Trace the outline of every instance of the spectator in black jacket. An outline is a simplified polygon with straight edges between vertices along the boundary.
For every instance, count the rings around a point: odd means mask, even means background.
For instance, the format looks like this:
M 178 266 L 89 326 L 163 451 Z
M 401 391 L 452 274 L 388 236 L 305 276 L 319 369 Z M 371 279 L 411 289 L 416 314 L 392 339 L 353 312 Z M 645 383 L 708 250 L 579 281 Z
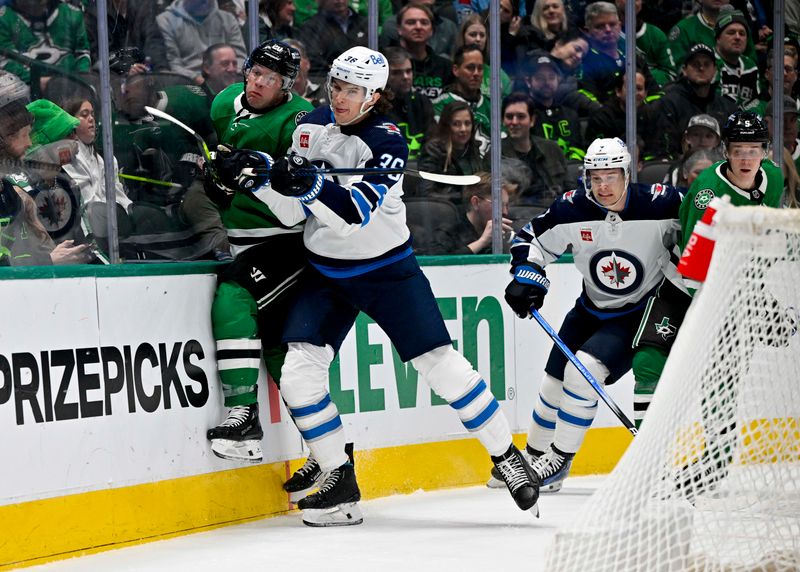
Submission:
M 413 71 L 410 56 L 402 47 L 389 47 L 384 50 L 389 66 L 389 77 L 387 85 L 393 92 L 392 109 L 388 114 L 391 119 L 403 132 L 409 147 L 409 160 L 417 160 L 425 141 L 426 134 L 435 123 L 433 107 L 429 98 L 423 94 L 413 91 Z
M 520 189 L 515 198 L 515 204 L 551 204 L 566 188 L 566 162 L 560 147 L 555 143 L 533 134 L 533 129 L 536 121 L 535 104 L 526 93 L 513 93 L 503 100 L 502 107 L 503 124 L 508 134 L 502 142 L 502 156 L 520 160 L 531 169 L 531 183 L 528 188 Z
M 682 77 L 670 87 L 660 101 L 660 110 L 656 130 L 658 136 L 654 142 L 656 157 L 673 158 L 681 154 L 681 140 L 691 117 L 700 114 L 709 114 L 722 125 L 730 114 L 737 110 L 736 103 L 717 92 L 717 87 L 714 81 L 717 71 L 713 49 L 703 44 L 696 44 L 688 52 L 681 70 Z
M 584 139 L 591 141 L 598 138 L 611 138 L 616 137 L 626 140 L 626 113 L 625 109 L 626 87 L 626 74 L 616 77 L 614 95 L 596 112 L 589 116 Z M 637 133 L 646 142 L 652 141 L 651 135 L 654 130 L 659 102 L 646 103 L 647 93 L 644 75 L 638 70 L 635 79 L 637 114 Z M 641 157 L 646 160 L 650 154 L 646 148 Z
M 303 42 L 306 47 L 311 65 L 309 75 L 316 82 L 322 83 L 325 79 L 333 61 L 337 56 L 353 46 L 366 46 L 368 38 L 367 20 L 351 9 L 348 5 L 347 0 L 317 0 L 318 12 L 301 26 L 296 37 Z
M 122 0 L 111 0 L 107 6 L 109 52 L 112 53 L 131 48 L 138 48 L 147 60 L 152 71 L 169 71 L 169 65 L 166 55 L 164 40 L 156 21 L 156 13 L 152 2 L 138 2 Z M 92 61 L 98 61 L 97 24 L 97 2 L 89 2 L 85 4 L 84 19 L 90 43 Z
M 566 159 L 571 160 L 582 160 L 585 153 L 579 117 L 577 112 L 573 109 L 564 105 L 558 88 L 561 80 L 559 65 L 549 55 L 540 55 L 528 63 L 528 84 L 531 96 L 534 102 L 536 119 L 534 129 L 534 134 L 555 142 L 560 146 Z
M 435 53 L 429 44 L 433 34 L 433 13 L 429 7 L 421 3 L 411 2 L 402 8 L 397 14 L 399 45 L 407 51 L 411 57 L 414 77 L 414 90 L 427 96 L 432 100 L 439 96 L 443 93 L 444 87 L 450 83 L 452 74 L 451 70 L 452 64 L 451 60 Z

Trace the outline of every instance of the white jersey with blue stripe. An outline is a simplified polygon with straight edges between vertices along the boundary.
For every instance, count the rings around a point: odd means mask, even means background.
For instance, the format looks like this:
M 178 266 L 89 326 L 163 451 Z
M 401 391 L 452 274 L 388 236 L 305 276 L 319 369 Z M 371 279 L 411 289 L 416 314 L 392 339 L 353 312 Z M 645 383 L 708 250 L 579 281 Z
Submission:
M 305 204 L 296 199 L 283 197 L 267 186 L 256 192 L 257 197 L 267 203 L 284 224 L 293 225 L 305 218 L 304 241 L 312 264 L 324 274 L 335 277 L 354 276 L 385 265 L 412 254 L 402 195 L 403 174 L 376 173 L 363 175 L 328 175 L 315 199 Z M 291 151 L 307 158 L 319 168 L 405 168 L 408 156 L 407 142 L 398 127 L 385 116 L 372 114 L 359 123 L 349 126 L 335 126 L 330 108 L 326 106 L 316 109 L 303 118 L 294 133 Z
M 543 267 L 555 260 L 571 247 L 575 265 L 583 277 L 582 299 L 588 309 L 611 313 L 632 309 L 645 299 L 665 277 L 680 287 L 682 283 L 676 269 L 675 264 L 680 227 L 678 216 L 682 195 L 678 189 L 660 184 L 653 185 L 631 184 L 628 188 L 625 207 L 621 212 L 610 211 L 592 200 L 584 188 L 567 192 L 554 202 L 547 211 L 532 220 L 515 235 L 511 248 L 513 267 L 531 261 Z

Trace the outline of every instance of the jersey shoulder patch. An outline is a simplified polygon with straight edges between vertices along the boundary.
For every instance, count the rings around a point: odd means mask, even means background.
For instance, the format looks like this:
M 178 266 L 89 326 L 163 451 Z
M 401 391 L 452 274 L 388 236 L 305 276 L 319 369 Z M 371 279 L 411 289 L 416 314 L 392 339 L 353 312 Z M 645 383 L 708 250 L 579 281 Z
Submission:
M 301 110 L 295 115 L 294 120 L 295 125 L 298 125 L 303 118 L 307 115 L 308 115 L 308 111 L 304 110 Z
M 681 32 L 679 27 L 676 24 L 670 31 L 669 35 L 669 39 L 672 41 L 676 41 L 679 37 Z
M 574 198 L 576 191 L 577 190 L 571 190 L 566 192 L 562 194 L 561 200 L 569 203 L 572 204 L 574 203 Z
M 396 124 L 392 122 L 382 122 L 376 128 L 384 130 L 391 135 L 396 135 L 403 136 L 402 132 Z
M 665 194 L 667 189 L 663 184 L 658 183 L 651 185 L 650 189 L 651 199 L 654 201 Z
M 710 188 L 706 188 L 697 192 L 694 198 L 693 202 L 695 207 L 700 210 L 705 210 L 708 206 L 715 196 L 714 191 Z

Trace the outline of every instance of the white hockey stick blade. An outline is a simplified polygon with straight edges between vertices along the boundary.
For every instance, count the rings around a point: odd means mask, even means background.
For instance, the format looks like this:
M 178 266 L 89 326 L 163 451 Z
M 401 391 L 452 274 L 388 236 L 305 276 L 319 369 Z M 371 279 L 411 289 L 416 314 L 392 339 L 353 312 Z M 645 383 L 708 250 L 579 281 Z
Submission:
M 196 138 L 202 149 L 206 160 L 210 160 L 210 152 L 206 143 L 202 137 L 193 129 L 170 114 L 149 106 L 145 106 L 145 110 L 152 115 L 170 122 L 186 131 Z
M 433 173 L 425 171 L 417 171 L 410 169 L 406 170 L 409 174 L 413 174 L 423 179 L 444 184 L 469 186 L 480 182 L 480 177 L 476 175 L 452 175 Z
M 363 515 L 357 503 L 344 503 L 327 509 L 307 509 L 303 510 L 303 523 L 312 527 L 351 526 L 363 523 Z

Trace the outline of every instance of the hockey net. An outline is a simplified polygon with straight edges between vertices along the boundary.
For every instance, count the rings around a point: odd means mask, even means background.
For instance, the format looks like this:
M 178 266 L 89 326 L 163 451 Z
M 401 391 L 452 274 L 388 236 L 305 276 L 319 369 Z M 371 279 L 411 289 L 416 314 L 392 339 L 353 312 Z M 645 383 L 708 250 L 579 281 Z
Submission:
M 715 220 L 717 242 L 706 282 L 698 292 L 685 319 L 641 429 L 621 461 L 581 511 L 580 517 L 570 527 L 558 531 L 548 554 L 547 572 L 574 571 L 800 571 L 800 336 L 797 332 L 800 304 L 800 212 L 757 207 L 729 207 L 719 211 Z

